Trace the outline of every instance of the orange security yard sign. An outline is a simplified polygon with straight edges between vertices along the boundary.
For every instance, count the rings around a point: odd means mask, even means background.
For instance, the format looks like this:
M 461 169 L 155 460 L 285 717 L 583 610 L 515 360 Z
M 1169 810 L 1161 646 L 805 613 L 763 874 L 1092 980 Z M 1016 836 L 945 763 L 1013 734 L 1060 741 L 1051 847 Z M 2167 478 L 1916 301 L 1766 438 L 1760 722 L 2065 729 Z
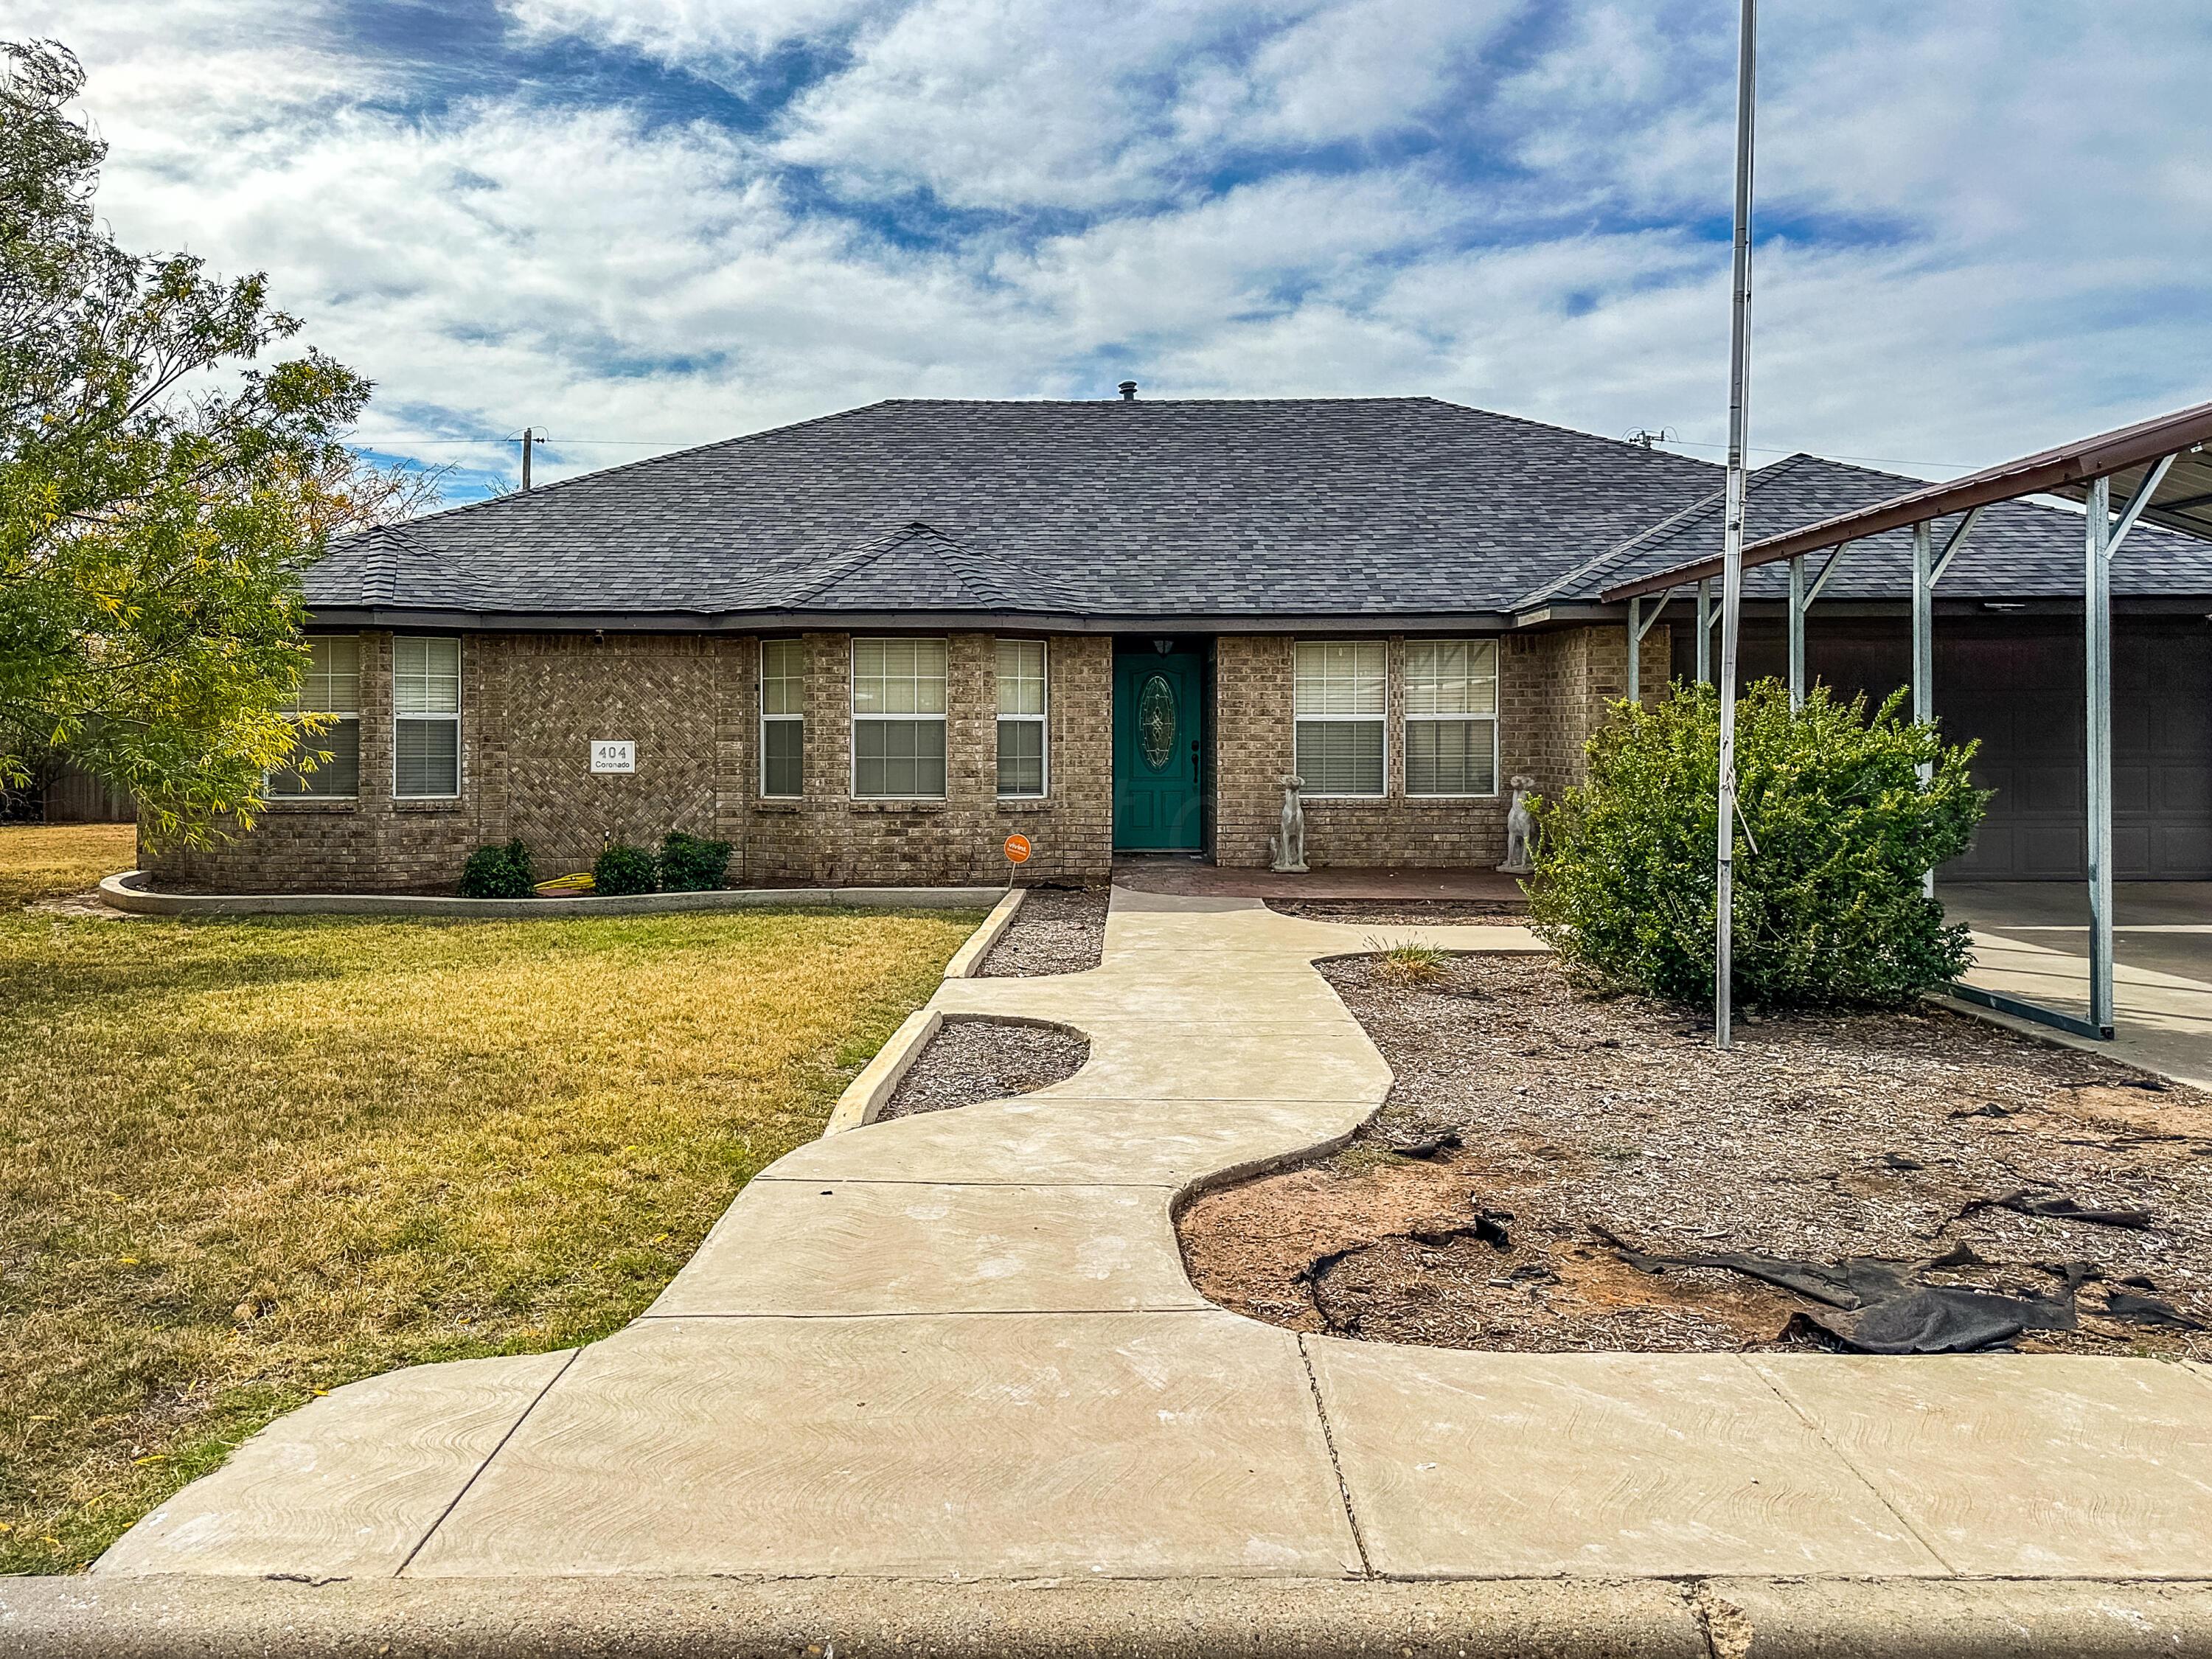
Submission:
M 1014 834 L 1008 837 L 1004 845 L 1005 855 L 1011 864 L 1018 865 L 1028 860 L 1031 855 L 1032 847 L 1029 839 L 1023 835 Z

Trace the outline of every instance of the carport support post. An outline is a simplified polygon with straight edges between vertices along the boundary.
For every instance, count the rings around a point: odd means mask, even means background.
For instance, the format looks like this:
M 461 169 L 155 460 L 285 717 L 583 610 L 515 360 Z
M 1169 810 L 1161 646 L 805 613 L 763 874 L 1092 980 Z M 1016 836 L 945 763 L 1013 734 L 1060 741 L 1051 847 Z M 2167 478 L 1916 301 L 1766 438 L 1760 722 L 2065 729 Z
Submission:
M 1626 694 L 1628 700 L 1641 705 L 1640 651 L 1642 632 L 1641 617 L 1642 599 L 1639 595 L 1628 600 L 1626 647 Z
M 1802 708 L 1806 693 L 1805 614 L 1807 606 L 1803 555 L 1796 555 L 1789 560 L 1788 635 L 1788 690 L 1791 710 Z
M 1924 725 L 1933 720 L 1932 624 L 1933 555 L 1931 520 L 1923 520 L 1914 523 L 1912 532 L 1912 581 L 1911 606 L 1911 675 L 1912 717 L 1916 724 Z M 1923 875 L 1923 896 L 1933 898 L 1936 877 L 1932 867 Z M 1917 770 L 1923 786 L 1932 779 L 1933 766 L 1923 761 Z
M 1710 579 L 1698 582 L 1696 601 L 1696 677 L 1698 684 L 1711 684 L 1712 680 L 1711 657 L 1711 625 L 1712 619 L 1710 590 Z
M 2091 918 L 2088 939 L 2089 1024 L 2108 1032 L 2113 1019 L 2113 945 L 2111 779 L 2110 476 L 2093 479 L 2087 488 L 2085 573 L 2086 754 L 2087 852 Z

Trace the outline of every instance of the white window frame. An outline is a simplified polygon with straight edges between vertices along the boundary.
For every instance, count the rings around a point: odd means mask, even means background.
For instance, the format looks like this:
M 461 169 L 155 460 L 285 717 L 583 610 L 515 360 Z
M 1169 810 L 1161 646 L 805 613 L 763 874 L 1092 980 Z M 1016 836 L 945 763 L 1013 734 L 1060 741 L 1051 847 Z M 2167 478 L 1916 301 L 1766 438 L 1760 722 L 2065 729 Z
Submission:
M 1052 771 L 1049 717 L 1052 703 L 1052 654 L 1049 641 L 1022 636 L 1009 636 L 994 641 L 993 681 L 994 710 L 998 700 L 997 649 L 1000 643 L 1038 646 L 1041 654 L 1042 709 L 1036 714 L 995 713 L 994 729 L 994 788 L 1000 800 L 1036 801 L 1049 799 Z M 997 775 L 997 742 L 999 724 L 1009 720 L 1034 724 L 1038 727 L 1041 763 L 1040 788 L 1034 792 L 1008 792 L 1000 785 Z
M 350 640 L 356 647 L 354 709 L 349 712 L 306 708 L 295 696 L 293 705 L 283 711 L 289 719 L 307 715 L 325 715 L 342 724 L 351 722 L 355 731 L 356 787 L 351 793 L 340 793 L 277 787 L 278 780 L 297 774 L 295 767 L 276 768 L 264 775 L 264 792 L 271 804 L 301 805 L 332 801 L 354 801 L 359 799 L 361 696 L 360 691 L 362 635 L 357 633 L 325 633 L 304 635 L 304 641 L 311 646 L 319 641 Z
M 806 648 L 804 640 L 785 637 L 761 641 L 757 672 L 757 706 L 760 715 L 759 758 L 757 784 L 759 799 L 788 801 L 805 798 L 805 689 L 807 684 L 811 664 L 803 662 L 799 680 L 802 690 L 802 707 L 800 714 L 771 714 L 767 710 L 765 690 L 768 679 L 765 671 L 768 647 L 773 645 L 797 647 L 804 655 Z M 767 735 L 770 724 L 790 724 L 798 726 L 800 732 L 801 779 L 799 790 L 794 793 L 773 793 L 767 786 L 769 757 Z
M 854 635 L 848 641 L 848 798 L 855 801 L 902 801 L 941 802 L 950 799 L 949 709 L 951 694 L 951 665 L 949 637 L 939 635 Z M 938 642 L 945 651 L 946 710 L 935 714 L 914 713 L 862 714 L 857 707 L 857 655 L 861 642 L 908 641 Z M 911 723 L 933 720 L 946 730 L 946 776 L 945 791 L 936 794 L 863 794 L 858 790 L 859 732 L 861 723 Z
M 1417 715 L 1411 712 L 1411 672 L 1402 674 L 1404 718 L 1407 726 L 1488 719 L 1492 739 L 1492 787 L 1487 792 L 1438 792 L 1418 793 L 1412 789 L 1409 776 L 1406 784 L 1407 799 L 1422 800 L 1492 799 L 1500 796 L 1503 655 L 1502 640 L 1498 636 L 1457 635 L 1405 641 L 1408 648 L 1414 644 L 1489 644 L 1492 648 L 1492 713 L 1487 716 L 1463 714 Z M 1410 755 L 1410 738 L 1406 746 Z
M 456 800 L 461 798 L 465 767 L 462 721 L 465 701 L 465 649 L 463 635 L 445 634 L 404 634 L 392 636 L 391 674 L 392 789 L 393 800 Z M 400 640 L 411 638 L 451 640 L 455 647 L 455 709 L 449 714 L 404 713 L 399 707 L 398 654 Z M 450 720 L 454 730 L 454 789 L 447 793 L 402 793 L 398 787 L 399 743 L 398 733 L 401 720 L 428 721 Z
M 1391 761 L 1389 707 L 1392 674 L 1391 656 L 1388 641 L 1365 637 L 1325 637 L 1292 640 L 1291 661 L 1293 726 L 1291 762 L 1293 771 L 1297 769 L 1297 729 L 1307 724 L 1376 724 L 1382 730 L 1380 787 L 1375 792 L 1335 792 L 1304 791 L 1304 799 L 1369 801 L 1389 799 Z M 1380 646 L 1382 656 L 1382 707 L 1374 714 L 1304 714 L 1297 710 L 1297 653 L 1302 644 L 1324 645 L 1345 643 Z

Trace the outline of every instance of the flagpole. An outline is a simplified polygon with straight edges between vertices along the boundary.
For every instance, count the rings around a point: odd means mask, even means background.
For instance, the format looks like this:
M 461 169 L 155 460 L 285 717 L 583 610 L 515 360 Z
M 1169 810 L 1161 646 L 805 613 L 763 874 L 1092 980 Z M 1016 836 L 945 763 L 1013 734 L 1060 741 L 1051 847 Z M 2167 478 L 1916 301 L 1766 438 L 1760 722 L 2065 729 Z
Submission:
M 1725 501 L 1720 662 L 1718 674 L 1719 723 L 1717 834 L 1717 904 L 1714 1036 L 1720 1049 L 1730 1048 L 1732 1018 L 1733 843 L 1737 813 L 1735 765 L 1735 704 L 1746 489 L 1745 460 L 1748 410 L 1750 276 L 1755 82 L 1756 0 L 1741 0 L 1739 47 L 1732 264 L 1729 408 Z

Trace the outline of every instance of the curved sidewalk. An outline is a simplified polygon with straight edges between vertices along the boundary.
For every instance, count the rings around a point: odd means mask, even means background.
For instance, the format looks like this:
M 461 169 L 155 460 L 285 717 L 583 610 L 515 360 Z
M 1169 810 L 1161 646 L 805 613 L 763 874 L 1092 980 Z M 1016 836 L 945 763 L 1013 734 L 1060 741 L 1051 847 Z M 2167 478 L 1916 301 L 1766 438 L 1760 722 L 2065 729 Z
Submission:
M 1519 927 L 1352 927 L 1281 916 L 1253 902 L 1116 892 L 1102 968 L 1055 979 L 948 980 L 931 1005 L 948 1013 L 1051 1019 L 1090 1035 L 1091 1060 L 1075 1077 L 1030 1097 L 871 1125 L 811 1143 L 752 1181 L 647 1315 L 608 1340 L 574 1352 L 424 1367 L 354 1384 L 283 1419 L 143 1521 L 96 1565 L 100 1577 L 173 1573 L 411 1580 L 588 1575 L 991 1578 L 2035 1577 L 2040 1579 L 2212 1578 L 2212 1376 L 2191 1365 L 2053 1356 L 1877 1359 L 1809 1355 L 1491 1354 L 1305 1338 L 1210 1308 L 1185 1276 L 1170 1211 L 1189 1187 L 1340 1141 L 1380 1105 L 1389 1071 L 1311 963 L 1401 938 L 1485 951 L 1540 948 Z

